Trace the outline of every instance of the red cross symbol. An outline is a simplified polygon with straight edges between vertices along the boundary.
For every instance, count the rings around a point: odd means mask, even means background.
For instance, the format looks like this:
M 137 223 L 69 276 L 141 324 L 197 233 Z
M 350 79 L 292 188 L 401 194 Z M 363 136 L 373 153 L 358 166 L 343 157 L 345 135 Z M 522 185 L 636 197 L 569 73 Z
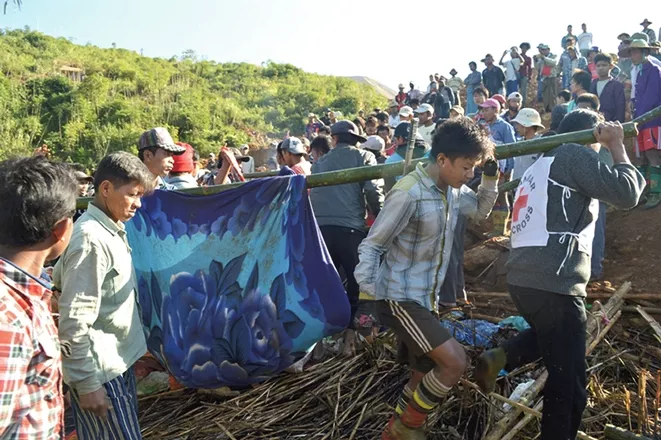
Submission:
M 520 210 L 525 209 L 527 206 L 528 199 L 528 195 L 523 195 L 523 187 L 516 198 L 515 202 L 513 206 L 513 220 L 514 222 L 518 221 L 519 215 Z

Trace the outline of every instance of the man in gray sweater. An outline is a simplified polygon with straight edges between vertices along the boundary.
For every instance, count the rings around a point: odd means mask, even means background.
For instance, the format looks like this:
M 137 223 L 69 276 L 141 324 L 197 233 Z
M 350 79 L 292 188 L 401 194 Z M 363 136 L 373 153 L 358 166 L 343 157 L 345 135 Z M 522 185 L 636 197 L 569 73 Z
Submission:
M 505 367 L 508 371 L 542 357 L 549 375 L 545 388 L 541 440 L 575 439 L 586 403 L 585 334 L 586 330 L 585 291 L 590 275 L 590 256 L 600 200 L 622 209 L 635 208 L 645 185 L 645 179 L 630 162 L 623 144 L 623 130 L 619 122 L 606 122 L 595 112 L 580 109 L 566 115 L 559 128 L 560 133 L 593 128 L 598 143 L 586 146 L 571 144 L 562 145 L 545 154 L 526 171 L 517 190 L 513 207 L 511 253 L 507 264 L 509 292 L 518 310 L 531 327 L 500 347 L 483 353 L 478 360 L 475 378 L 484 391 L 492 391 L 499 371 Z M 600 161 L 598 151 L 602 146 L 612 153 L 614 164 L 611 168 Z
M 359 299 L 359 287 L 354 276 L 354 270 L 359 261 L 358 247 L 367 234 L 366 208 L 375 216 L 379 214 L 384 202 L 382 178 L 363 182 L 312 188 L 310 192 L 311 203 L 324 240 L 337 270 L 343 272 L 346 277 L 346 290 L 351 306 L 351 320 L 345 337 L 344 354 L 352 354 L 355 335 L 353 319 Z M 311 172 L 315 174 L 373 165 L 377 165 L 375 156 L 370 152 L 356 147 L 358 143 L 366 140 L 351 121 L 341 120 L 332 125 L 331 130 L 333 149 L 312 165 Z

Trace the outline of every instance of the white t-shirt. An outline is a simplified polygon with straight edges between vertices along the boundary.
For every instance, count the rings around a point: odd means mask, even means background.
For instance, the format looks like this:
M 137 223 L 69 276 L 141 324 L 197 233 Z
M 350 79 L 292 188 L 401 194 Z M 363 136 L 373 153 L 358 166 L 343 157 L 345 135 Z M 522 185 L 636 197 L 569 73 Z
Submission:
M 592 33 L 588 32 L 582 32 L 578 37 L 578 41 L 579 49 L 582 50 L 589 50 L 592 46 L 592 40 L 593 38 Z
M 517 80 L 517 73 L 521 65 L 521 61 L 519 58 L 515 58 L 508 61 L 504 63 L 506 69 L 505 76 L 506 81 L 513 81 Z
M 395 116 L 390 115 L 389 118 L 389 126 L 394 128 L 398 126 L 396 125 L 399 125 L 400 121 L 399 115 Z
M 598 97 L 601 97 L 601 95 L 605 86 L 610 80 L 611 79 L 606 79 L 608 80 L 601 80 L 597 81 L 597 93 Z
M 431 148 L 433 135 L 432 134 L 435 128 L 435 124 L 431 124 L 429 127 L 423 126 L 425 125 L 420 125 L 418 128 L 418 132 L 428 145 Z

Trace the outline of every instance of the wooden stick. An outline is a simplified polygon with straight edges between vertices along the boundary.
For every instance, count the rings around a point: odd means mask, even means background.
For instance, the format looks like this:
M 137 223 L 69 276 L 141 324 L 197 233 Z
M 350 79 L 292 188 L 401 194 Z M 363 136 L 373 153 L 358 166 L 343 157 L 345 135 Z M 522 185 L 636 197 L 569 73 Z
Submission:
M 647 409 L 646 388 L 647 388 L 646 383 L 647 371 L 643 369 L 640 372 L 638 386 L 639 409 L 638 412 L 638 429 L 639 433 L 646 433 L 648 430 L 648 413 Z
M 491 431 L 485 436 L 485 440 L 500 440 L 508 433 L 519 432 L 517 431 L 524 428 L 533 418 L 524 417 L 523 423 L 516 424 L 517 418 L 521 415 L 522 411 L 514 406 L 511 411 L 493 427 Z M 631 282 L 625 282 L 613 295 L 603 307 L 603 309 L 607 315 L 614 317 L 624 303 L 624 298 L 631 288 Z M 548 377 L 548 372 L 545 368 L 542 373 L 531 387 L 523 393 L 522 400 L 530 401 L 534 401 L 543 388 Z M 586 326 L 588 335 L 593 335 L 597 329 L 599 324 L 596 319 L 591 319 Z M 599 340 L 605 336 L 605 332 L 599 332 L 590 342 L 585 354 L 589 354 L 589 350 L 594 340 Z M 515 424 L 518 430 L 514 431 L 513 427 Z
M 648 437 L 642 436 L 623 429 L 610 424 L 606 424 L 604 431 L 604 435 L 606 439 L 613 440 L 653 440 Z
M 621 316 L 623 311 L 617 311 L 617 313 L 611 318 L 609 323 L 605 326 L 597 337 L 592 342 L 587 349 L 587 354 L 591 353 L 596 347 L 604 338 L 606 334 L 614 325 Z
M 636 309 L 639 314 L 645 319 L 656 334 L 658 340 L 661 341 L 661 325 L 644 310 L 641 306 L 637 306 Z

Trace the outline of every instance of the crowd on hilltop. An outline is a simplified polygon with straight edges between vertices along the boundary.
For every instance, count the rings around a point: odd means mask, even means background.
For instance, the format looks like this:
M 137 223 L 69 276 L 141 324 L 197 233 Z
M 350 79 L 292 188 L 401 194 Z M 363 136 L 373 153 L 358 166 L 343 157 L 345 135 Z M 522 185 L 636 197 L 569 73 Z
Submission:
M 517 309 L 532 327 L 502 347 L 483 353 L 477 366 L 476 380 L 486 393 L 492 390 L 498 375 L 542 356 L 549 373 L 542 420 L 542 439 L 575 438 L 585 404 L 585 309 L 582 301 L 589 281 L 603 277 L 606 204 L 629 209 L 642 202 L 650 209 L 661 203 L 661 117 L 640 126 L 636 144 L 636 168 L 629 162 L 622 126 L 629 108 L 634 118 L 661 106 L 661 65 L 658 42 L 647 18 L 640 33 L 620 34 L 617 58 L 594 47 L 585 23 L 577 37 L 569 25 L 559 58 L 543 43 L 531 59 L 529 42 L 505 50 L 498 63 L 487 53 L 481 74 L 473 61 L 470 74 L 462 81 L 453 68 L 448 78 L 435 74 L 423 92 L 410 82 L 408 93 L 403 84 L 387 108 L 361 112 L 350 121 L 331 108 L 320 118 L 310 112 L 305 134 L 271 143 L 267 167 L 281 175 L 306 175 L 403 162 L 410 150 L 414 159 L 425 158 L 406 176 L 309 189 L 309 200 L 332 262 L 345 281 L 352 317 L 344 336 L 344 355 L 353 354 L 358 332 L 369 340 L 382 326 L 392 329 L 399 339 L 398 357 L 412 365 L 412 374 L 382 435 L 383 440 L 423 439 L 425 421 L 466 371 L 466 357 L 462 347 L 439 322 L 438 314 L 466 302 L 463 272 L 464 235 L 468 221 L 491 219 L 493 235 L 512 235 L 507 284 Z M 0 233 L 0 438 L 61 439 L 65 395 L 72 412 L 79 440 L 141 439 L 133 365 L 146 352 L 130 246 L 124 225 L 141 208 L 141 198 L 155 190 L 169 191 L 246 181 L 257 170 L 250 147 L 226 148 L 203 159 L 191 144 L 175 142 L 165 127 L 147 129 L 137 140 L 138 153 L 116 152 L 102 159 L 93 174 L 48 159 L 48 147 L 40 147 L 33 157 L 0 162 L 0 198 L 3 202 Z M 597 142 L 586 146 L 567 143 L 549 152 L 495 161 L 494 146 L 593 128 Z M 515 194 L 498 193 L 498 183 L 521 179 Z M 86 210 L 76 211 L 76 197 L 93 197 Z M 537 102 L 528 102 L 530 81 L 538 81 Z M 551 113 L 550 128 L 544 125 L 540 111 Z M 60 310 L 57 329 L 51 310 Z M 205 301 L 191 291 L 191 301 Z

